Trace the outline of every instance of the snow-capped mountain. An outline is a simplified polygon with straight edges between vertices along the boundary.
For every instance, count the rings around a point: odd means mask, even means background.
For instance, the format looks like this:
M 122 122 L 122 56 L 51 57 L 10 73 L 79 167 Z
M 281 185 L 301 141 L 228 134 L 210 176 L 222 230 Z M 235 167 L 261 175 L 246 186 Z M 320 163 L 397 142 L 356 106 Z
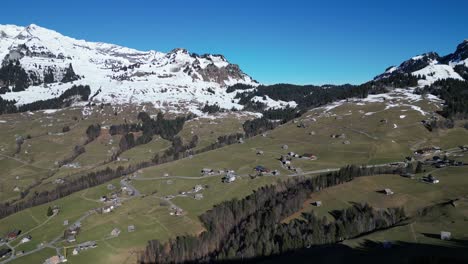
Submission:
M 462 80 L 468 80 L 468 40 L 466 40 L 458 45 L 455 52 L 446 56 L 441 57 L 436 52 L 431 52 L 416 56 L 404 62 L 398 66 L 389 67 L 384 73 L 376 77 L 375 80 L 386 78 L 396 74 L 411 74 L 416 77 L 420 78 L 418 82 L 420 86 L 429 85 L 440 79 L 445 79 L 450 78 Z
M 225 92 L 225 87 L 238 83 L 258 85 L 251 77 L 241 71 L 238 66 L 229 62 L 221 55 L 199 55 L 191 53 L 184 49 L 175 49 L 168 53 L 153 51 L 142 51 L 111 44 L 73 39 L 54 31 L 33 24 L 26 27 L 11 25 L 0 25 L 0 57 L 3 67 L 10 67 L 17 78 L 25 72 L 27 77 L 19 84 L 0 77 L 0 87 L 3 87 L 1 98 L 10 100 L 14 99 L 20 104 L 57 97 L 73 85 L 89 85 L 91 89 L 92 99 L 99 102 L 124 103 L 149 102 L 157 105 L 168 104 L 193 106 L 203 104 L 208 101 L 212 104 L 216 103 L 227 109 L 234 107 L 241 108 L 231 94 Z

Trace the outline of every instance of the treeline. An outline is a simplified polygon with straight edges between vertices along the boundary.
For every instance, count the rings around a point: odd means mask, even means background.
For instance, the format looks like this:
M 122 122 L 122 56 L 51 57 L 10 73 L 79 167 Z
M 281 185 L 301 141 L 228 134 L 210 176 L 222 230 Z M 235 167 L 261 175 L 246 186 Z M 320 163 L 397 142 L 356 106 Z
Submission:
M 51 68 L 47 67 L 44 71 L 44 78 L 42 81 L 34 72 L 30 72 L 31 76 L 23 69 L 21 65 L 19 60 L 9 60 L 8 62 L 4 62 L 0 70 L 0 95 L 10 91 L 10 87 L 12 87 L 11 91 L 16 92 L 23 91 L 31 85 L 38 85 L 42 83 L 50 84 L 60 80 L 54 77 L 54 73 Z M 71 63 L 70 63 L 66 69 L 60 82 L 65 83 L 74 81 L 80 79 L 80 76 L 75 73 Z
M 205 106 L 200 110 L 205 113 L 211 114 L 215 113 L 220 112 L 222 111 L 221 107 L 217 104 L 209 105 L 211 104 L 205 104 Z
M 345 85 L 335 86 L 331 85 L 327 86 L 319 86 L 309 85 L 303 86 L 287 84 L 279 84 L 267 86 L 261 85 L 251 91 L 244 91 L 253 88 L 247 85 L 238 84 L 229 88 L 230 91 L 240 90 L 241 92 L 237 93 L 235 97 L 239 99 L 239 103 L 243 105 L 246 110 L 259 112 L 263 114 L 263 117 L 245 122 L 243 126 L 246 135 L 251 136 L 259 134 L 276 127 L 277 125 L 285 123 L 300 116 L 308 110 L 312 108 L 319 107 L 336 101 L 355 97 L 360 98 L 365 98 L 375 87 L 368 85 Z M 253 102 L 252 99 L 257 96 L 262 97 L 268 97 L 274 100 L 289 101 L 294 101 L 298 104 L 296 108 L 268 109 L 266 105 L 260 102 Z
M 440 114 L 446 118 L 453 119 L 468 119 L 468 82 L 460 80 L 452 79 L 445 79 L 443 80 L 439 80 L 419 91 L 421 93 L 430 93 L 439 97 L 445 101 L 444 107 Z
M 207 262 L 215 260 L 229 260 L 244 257 L 266 256 L 279 253 L 313 244 L 331 243 L 367 232 L 393 225 L 404 218 L 404 213 L 399 209 L 390 209 L 385 212 L 375 211 L 366 206 L 346 210 L 340 214 L 336 214 L 335 224 L 319 220 L 311 215 L 307 216 L 306 224 L 300 220 L 293 221 L 289 224 L 281 224 L 282 220 L 298 211 L 313 192 L 353 180 L 356 177 L 379 174 L 402 173 L 399 169 L 388 167 L 368 167 L 348 166 L 336 172 L 324 174 L 311 178 L 298 178 L 263 187 L 241 200 L 236 199 L 221 203 L 199 217 L 207 230 L 197 236 L 181 236 L 164 243 L 155 240 L 149 241 L 145 251 L 139 257 L 139 263 L 166 263 Z
M 280 254 L 316 245 L 321 245 L 330 244 L 353 238 L 366 233 L 391 227 L 406 219 L 403 208 L 390 208 L 383 210 L 376 210 L 366 204 L 357 204 L 347 209 L 333 212 L 335 218 L 335 222 L 330 222 L 325 218 L 319 218 L 313 213 L 306 213 L 301 216 L 305 219 L 301 220 L 296 219 L 287 224 L 278 224 L 273 221 L 281 220 L 275 218 L 275 211 L 265 211 L 257 212 L 241 223 L 242 228 L 236 229 L 229 235 L 229 239 L 223 246 L 214 256 L 218 260 L 263 257 Z M 257 225 L 258 219 L 268 219 L 263 224 Z
M 14 113 L 32 111 L 42 110 L 47 109 L 58 109 L 69 106 L 75 101 L 87 101 L 89 97 L 91 91 L 89 86 L 78 85 L 78 86 L 75 85 L 65 91 L 59 97 L 45 100 L 41 100 L 31 103 L 22 105 L 18 107 L 15 105 L 17 101 L 11 100 L 4 100 L 0 98 L 0 114 Z
M 162 113 L 158 113 L 156 119 L 152 119 L 146 112 L 140 112 L 137 117 L 141 122 L 137 124 L 128 124 L 112 125 L 109 130 L 110 135 L 115 135 L 120 134 L 122 137 L 119 143 L 119 151 L 112 156 L 112 160 L 114 160 L 122 153 L 136 146 L 149 143 L 153 139 L 154 135 L 158 135 L 162 138 L 173 142 L 177 139 L 177 135 L 183 128 L 185 121 L 193 118 L 192 114 L 186 117 L 178 117 L 174 119 L 165 119 Z M 141 136 L 135 137 L 134 133 L 141 132 Z
M 130 124 L 112 125 L 109 131 L 111 135 L 121 134 L 122 135 L 127 134 L 131 132 L 143 132 L 142 139 L 143 142 L 149 142 L 154 135 L 158 135 L 167 140 L 171 141 L 182 129 L 186 121 L 191 119 L 195 116 L 189 115 L 185 117 L 178 117 L 174 119 L 165 119 L 161 112 L 158 113 L 156 119 L 152 119 L 146 112 L 140 112 L 138 115 L 138 119 L 142 122 L 138 124 Z
M 9 87 L 12 86 L 12 92 L 24 91 L 30 85 L 28 75 L 25 70 L 21 67 L 20 63 L 17 59 L 16 61 L 10 60 L 9 62 L 3 65 L 0 69 L 0 82 L 1 88 L 0 90 L 2 94 L 9 92 Z

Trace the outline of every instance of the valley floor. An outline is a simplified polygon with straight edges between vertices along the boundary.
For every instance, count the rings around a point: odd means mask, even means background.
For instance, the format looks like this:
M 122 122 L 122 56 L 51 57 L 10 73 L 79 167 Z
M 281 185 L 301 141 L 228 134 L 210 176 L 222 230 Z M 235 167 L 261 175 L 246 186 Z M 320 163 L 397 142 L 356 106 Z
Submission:
M 205 230 L 198 217 L 217 204 L 227 200 L 244 197 L 263 186 L 299 176 L 310 177 L 348 165 L 379 166 L 402 162 L 418 149 L 437 146 L 443 149 L 436 155 L 447 155 L 451 158 L 468 163 L 468 153 L 461 150 L 458 146 L 468 144 L 468 130 L 458 126 L 452 129 L 429 132 L 421 123 L 439 109 L 441 103 L 433 98 L 417 98 L 405 96 L 403 89 L 384 99 L 380 95 L 361 100 L 342 102 L 311 110 L 301 117 L 262 135 L 247 139 L 243 144 L 235 144 L 172 162 L 146 168 L 135 173 L 92 188 L 81 191 L 50 203 L 24 210 L 0 220 L 0 234 L 6 234 L 15 229 L 21 230 L 19 237 L 0 246 L 13 249 L 14 253 L 10 258 L 0 259 L 0 263 L 22 263 L 41 262 L 54 255 L 67 255 L 68 263 L 135 263 L 139 251 L 143 250 L 148 240 L 155 239 L 163 241 L 185 234 L 197 234 Z M 138 113 L 143 108 L 106 106 L 90 108 L 82 107 L 0 116 L 0 164 L 1 170 L 0 201 L 20 198 L 18 190 L 30 189 L 30 194 L 56 186 L 57 179 L 68 180 L 79 174 L 107 167 L 125 166 L 150 159 L 170 146 L 170 142 L 159 138 L 123 153 L 119 161 L 109 161 L 110 154 L 119 141 L 119 136 L 112 136 L 104 129 L 98 138 L 85 146 L 86 151 L 73 161 L 73 166 L 56 167 L 55 162 L 70 154 L 74 146 L 85 142 L 85 130 L 90 124 L 99 123 L 103 126 L 135 121 Z M 467 166 L 436 168 L 425 164 L 423 172 L 410 179 L 394 175 L 369 176 L 313 194 L 300 211 L 284 221 L 300 218 L 302 212 L 314 211 L 318 215 L 332 219 L 331 211 L 344 208 L 354 203 L 368 203 L 377 208 L 403 206 L 413 219 L 410 223 L 343 242 L 348 247 L 359 248 L 369 241 L 378 242 L 386 241 L 450 246 L 456 246 L 453 242 L 468 239 L 467 221 L 468 217 L 468 170 Z M 188 141 L 194 133 L 200 137 L 198 148 L 214 143 L 218 136 L 242 132 L 242 123 L 249 118 L 248 114 L 232 113 L 212 118 L 198 118 L 187 122 L 179 135 Z M 289 169 L 278 160 L 289 152 L 315 155 L 316 159 L 292 158 L 290 165 L 296 170 Z M 76 241 L 67 242 L 63 232 L 72 225 L 80 223 Z M 267 176 L 253 177 L 257 166 L 279 171 L 280 176 Z M 215 172 L 227 169 L 234 170 L 238 176 L 233 183 L 222 183 L 224 174 Z M 98 245 L 73 255 L 74 247 L 92 240 Z M 437 184 L 424 183 L 420 179 L 430 173 L 441 181 Z M 24 135 L 26 139 L 17 154 L 14 135 Z M 450 231 L 454 241 L 440 241 L 438 237 L 441 231 Z M 61 208 L 58 213 L 47 217 L 48 206 Z M 101 209 L 110 205 L 117 205 L 108 213 L 100 213 Z M 200 175 L 202 168 L 213 169 L 214 174 Z M 389 196 L 379 192 L 387 188 L 395 193 Z M 432 207 L 428 214 L 420 215 L 420 209 Z M 27 235 L 31 235 L 31 242 L 19 243 Z M 442 205 L 447 201 L 456 201 L 456 206 Z M 312 206 L 313 201 L 322 201 L 322 207 Z M 70 131 L 62 133 L 63 126 L 70 126 Z M 433 156 L 429 155 L 415 157 L 422 160 Z M 115 197 L 111 196 L 117 190 L 124 190 Z M 100 200 L 105 195 L 110 201 Z M 145 108 L 150 113 L 156 109 Z

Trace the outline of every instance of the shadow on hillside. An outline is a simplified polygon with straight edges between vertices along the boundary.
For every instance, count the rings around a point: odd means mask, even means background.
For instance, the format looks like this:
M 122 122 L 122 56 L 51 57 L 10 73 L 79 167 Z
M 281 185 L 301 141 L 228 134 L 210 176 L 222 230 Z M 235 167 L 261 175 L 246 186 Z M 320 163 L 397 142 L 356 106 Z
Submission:
M 218 261 L 212 263 L 261 263 L 265 264 L 282 263 L 309 263 L 324 263 L 328 264 L 349 263 L 355 263 L 364 264 L 368 263 L 415 264 L 457 264 L 468 263 L 468 241 L 464 240 L 451 240 L 451 246 L 447 246 L 402 242 L 384 243 L 365 240 L 358 248 L 352 248 L 342 244 L 338 244 L 326 246 L 319 246 L 287 253 L 266 258 L 243 259 L 230 261 Z M 433 237 L 439 237 L 439 235 L 431 234 L 424 234 Z

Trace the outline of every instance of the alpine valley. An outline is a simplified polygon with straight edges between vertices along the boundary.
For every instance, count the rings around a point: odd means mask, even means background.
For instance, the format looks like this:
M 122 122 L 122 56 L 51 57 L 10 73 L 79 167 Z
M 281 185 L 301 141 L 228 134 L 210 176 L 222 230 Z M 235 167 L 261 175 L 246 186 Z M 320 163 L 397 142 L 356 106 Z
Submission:
M 345 263 L 427 263 L 429 254 L 429 263 L 467 263 L 468 234 L 468 40 L 461 42 L 451 54 L 425 53 L 388 68 L 373 79 L 361 84 L 325 85 L 261 84 L 220 54 L 195 54 L 179 47 L 169 52 L 143 51 L 111 44 L 78 40 L 33 24 L 28 26 L 0 25 L 0 263 L 231 263 Z

